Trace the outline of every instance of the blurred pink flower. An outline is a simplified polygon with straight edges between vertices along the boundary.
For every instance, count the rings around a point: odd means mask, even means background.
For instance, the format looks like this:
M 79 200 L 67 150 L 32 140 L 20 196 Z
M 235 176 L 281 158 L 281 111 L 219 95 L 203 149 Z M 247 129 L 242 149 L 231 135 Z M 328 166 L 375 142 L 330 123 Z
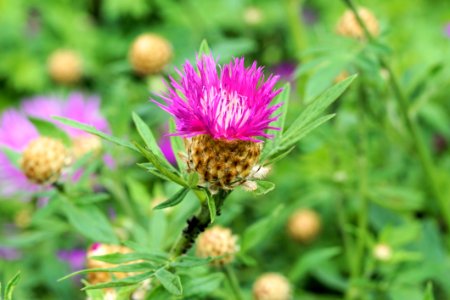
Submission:
M 78 271 L 84 268 L 85 267 L 86 257 L 86 251 L 83 249 L 71 249 L 67 250 L 62 250 L 58 251 L 58 258 L 63 261 L 67 263 L 70 267 L 71 271 Z
M 446 37 L 450 38 L 450 22 L 446 24 L 444 28 L 444 32 L 446 36 Z
M 169 91 L 161 96 L 165 101 L 166 105 L 156 102 L 160 107 L 174 116 L 178 135 L 185 137 L 192 137 L 204 134 L 209 135 L 214 139 L 237 140 L 258 141 L 257 137 L 271 137 L 265 130 L 270 129 L 278 129 L 268 125 L 277 119 L 273 114 L 281 104 L 270 106 L 272 99 L 282 91 L 274 88 L 279 76 L 270 76 L 265 80 L 262 67 L 257 67 L 256 61 L 249 67 L 244 67 L 244 58 L 237 58 L 223 66 L 219 66 L 212 56 L 204 55 L 196 59 L 196 68 L 189 62 L 185 62 L 183 71 L 177 70 L 181 78 L 177 81 L 171 77 Z

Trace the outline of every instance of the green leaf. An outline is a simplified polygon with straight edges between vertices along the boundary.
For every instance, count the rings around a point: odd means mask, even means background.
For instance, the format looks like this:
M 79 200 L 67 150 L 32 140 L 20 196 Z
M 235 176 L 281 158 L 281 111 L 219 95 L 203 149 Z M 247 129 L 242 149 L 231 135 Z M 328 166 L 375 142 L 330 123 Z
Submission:
M 211 274 L 207 274 L 203 276 L 198 276 L 192 277 L 183 282 L 184 293 L 184 297 L 187 299 L 194 296 L 206 296 L 211 295 L 214 291 L 218 289 L 222 283 L 224 279 L 223 273 L 213 273 Z
M 272 139 L 268 139 L 265 144 L 261 158 L 261 161 L 265 159 L 267 155 L 280 141 L 285 124 L 285 120 L 288 109 L 288 105 L 290 92 L 290 84 L 288 83 L 283 87 L 283 91 L 274 99 L 273 106 L 282 103 L 282 107 L 278 109 L 277 113 L 279 113 L 279 118 L 275 121 L 270 124 L 274 127 L 280 128 L 280 130 L 273 131 L 274 136 Z
M 198 56 L 200 57 L 204 55 L 208 55 L 211 54 L 211 51 L 207 42 L 206 39 L 203 39 L 200 45 L 199 52 L 198 51 Z
M 160 204 L 155 207 L 154 209 L 161 209 L 174 206 L 180 203 L 185 197 L 189 191 L 191 189 L 184 187 L 180 189 L 180 190 L 167 200 Z
M 313 269 L 318 267 L 322 263 L 329 260 L 337 255 L 341 252 L 340 248 L 336 247 L 327 248 L 318 250 L 316 249 L 300 256 L 289 274 L 289 278 L 292 282 L 296 282 L 304 276 L 308 272 Z
M 138 151 L 138 150 L 134 145 L 127 141 L 122 140 L 118 138 L 107 134 L 96 129 L 92 126 L 75 121 L 67 118 L 59 117 L 54 117 L 54 119 L 64 124 L 84 131 L 91 134 L 95 135 L 99 137 L 115 144 L 121 146 L 125 147 L 134 151 Z
M 211 224 L 214 223 L 216 215 L 217 214 L 215 200 L 213 196 L 207 191 L 205 191 L 205 192 L 207 196 L 207 203 L 210 215 L 210 222 Z
M 271 182 L 267 181 L 257 181 L 257 188 L 253 193 L 257 195 L 263 195 L 268 193 L 274 189 L 275 188 L 275 184 Z
M 13 300 L 13 294 L 14 290 L 17 285 L 19 281 L 21 276 L 20 271 L 16 273 L 16 274 L 7 284 L 5 290 L 5 300 Z
M 433 293 L 433 287 L 432 282 L 427 282 L 426 288 L 423 300 L 433 300 L 435 299 Z
M 62 210 L 68 219 L 70 223 L 78 232 L 96 242 L 117 244 L 118 240 L 108 220 L 105 216 L 99 209 L 92 205 L 80 207 L 75 206 L 69 201 L 65 200 L 63 205 L 61 205 Z M 57 199 L 62 201 L 64 199 Z
M 99 256 L 93 256 L 90 258 L 97 260 L 113 264 L 118 264 L 127 263 L 132 261 L 141 260 L 149 261 L 159 263 L 164 263 L 168 260 L 164 255 L 158 254 L 143 253 L 137 252 L 133 252 L 131 253 L 116 253 Z
M 186 169 L 186 162 L 182 160 L 182 159 L 179 154 L 179 153 L 183 153 L 185 152 L 185 148 L 182 140 L 179 136 L 171 135 L 170 137 L 170 141 L 172 149 L 176 159 L 178 167 L 181 171 Z M 173 119 L 172 118 L 169 122 L 169 130 L 171 134 L 176 133 L 176 127 L 175 123 Z
M 105 288 L 117 287 L 121 287 L 133 285 L 138 284 L 138 283 L 143 281 L 148 278 L 152 277 L 155 273 L 153 271 L 149 271 L 144 273 L 128 277 L 118 280 L 114 280 L 110 282 L 93 285 L 85 286 L 87 287 L 82 288 L 82 290 L 87 290 Z
M 180 185 L 185 187 L 189 187 L 189 185 L 185 182 L 183 178 L 182 178 L 165 167 L 163 164 L 153 152 L 136 143 L 135 144 L 135 145 L 139 152 L 141 152 L 150 162 L 159 172 L 170 180 Z
M 348 87 L 357 75 L 353 75 L 331 87 L 321 94 L 309 104 L 307 106 L 287 130 L 283 134 L 281 148 L 286 148 L 292 146 L 313 129 L 330 119 L 334 115 L 330 115 L 320 118 L 319 117 L 331 103 L 333 103 Z
M 160 269 L 155 272 L 156 279 L 157 278 L 165 289 L 172 294 L 179 296 L 183 294 L 181 283 L 179 276 L 176 275 L 170 272 L 163 268 Z
M 7 147 L 3 146 L 1 146 L 0 149 L 1 153 L 2 151 L 8 159 L 16 168 L 21 169 L 20 162 L 21 157 L 21 153 L 15 151 Z
M 266 238 L 268 233 L 267 230 L 273 226 L 273 222 L 275 222 L 276 218 L 279 214 L 283 207 L 282 205 L 279 205 L 271 214 L 260 220 L 248 227 L 242 236 L 241 247 L 241 251 L 244 253 L 248 251 L 259 243 Z
M 53 123 L 43 119 L 32 117 L 28 117 L 31 123 L 35 126 L 38 131 L 40 135 L 49 137 L 54 138 L 61 141 L 64 145 L 70 147 L 72 143 L 70 138 L 66 133 L 66 132 L 61 129 L 56 125 Z
M 137 114 L 133 112 L 132 115 L 133 120 L 138 131 L 141 137 L 148 149 L 158 157 L 166 166 L 167 167 L 176 171 L 176 170 L 166 159 L 157 143 L 153 134 L 150 128 L 145 123 Z
M 210 258 L 201 258 L 194 256 L 183 255 L 178 258 L 178 261 L 171 263 L 171 266 L 177 268 L 191 268 L 200 266 L 205 265 L 209 263 L 213 260 L 210 256 Z
M 120 265 L 118 266 L 106 268 L 94 268 L 77 271 L 65 276 L 57 281 L 61 281 L 74 276 L 82 274 L 97 272 L 106 272 L 110 273 L 115 272 L 124 273 L 135 272 L 139 272 L 151 270 L 153 270 L 157 267 L 155 265 L 148 262 L 139 262 L 137 263 Z

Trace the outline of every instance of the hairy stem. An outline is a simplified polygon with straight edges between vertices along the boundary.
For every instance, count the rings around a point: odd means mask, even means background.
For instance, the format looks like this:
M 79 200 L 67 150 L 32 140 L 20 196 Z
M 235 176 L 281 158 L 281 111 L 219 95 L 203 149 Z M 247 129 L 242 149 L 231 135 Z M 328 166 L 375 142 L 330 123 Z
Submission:
M 201 201 L 201 207 L 199 213 L 187 220 L 187 225 L 183 230 L 181 235 L 171 250 L 171 257 L 175 258 L 186 253 L 193 245 L 197 236 L 201 233 L 208 227 L 211 222 L 211 218 L 207 202 L 205 201 Z M 220 215 L 221 209 L 225 199 L 229 195 L 229 191 L 219 190 L 219 192 L 212 196 L 216 205 L 216 209 L 217 215 Z

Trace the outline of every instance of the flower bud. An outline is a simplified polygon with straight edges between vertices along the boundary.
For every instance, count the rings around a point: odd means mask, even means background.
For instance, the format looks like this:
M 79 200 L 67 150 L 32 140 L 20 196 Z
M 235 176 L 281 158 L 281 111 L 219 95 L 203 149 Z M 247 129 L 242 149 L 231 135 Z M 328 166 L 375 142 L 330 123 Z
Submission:
M 21 168 L 28 179 L 33 182 L 40 184 L 52 183 L 58 179 L 64 166 L 65 166 L 68 155 L 66 148 L 60 141 L 47 137 L 39 137 L 28 144 L 22 155 L 21 162 Z
M 146 75 L 160 72 L 164 66 L 168 64 L 172 57 L 172 45 L 164 38 L 155 34 L 142 34 L 135 39 L 129 51 L 129 60 L 135 72 L 141 75 Z
M 392 250 L 390 246 L 386 244 L 382 243 L 378 243 L 380 244 L 376 244 L 373 249 L 373 255 L 377 260 L 387 262 L 385 261 L 389 261 L 392 257 Z
M 289 219 L 287 228 L 290 236 L 295 240 L 306 243 L 311 241 L 315 239 L 320 231 L 321 227 L 321 223 L 320 218 L 318 214 L 312 210 L 306 209 L 302 209 L 293 213 Z
M 280 274 L 276 273 L 266 273 L 259 277 L 253 286 L 253 295 L 255 300 L 287 300 L 291 298 L 291 290 L 290 285 L 288 281 L 285 277 Z
M 90 152 L 92 152 L 96 155 L 100 154 L 100 153 L 102 149 L 102 144 L 100 138 L 94 135 L 83 135 L 85 136 L 80 136 L 73 139 L 72 142 L 72 154 L 75 159 L 77 159 L 81 157 Z
M 250 175 L 259 158 L 261 150 L 261 143 L 242 140 L 226 140 L 214 139 L 208 135 L 199 135 L 186 142 L 186 146 L 188 154 L 188 162 L 189 168 L 195 170 L 199 175 L 202 182 L 207 182 L 212 187 L 218 187 L 224 189 L 231 189 L 235 186 L 245 182 L 245 179 Z
M 237 237 L 233 235 L 230 229 L 216 226 L 206 230 L 206 231 L 199 235 L 197 242 L 196 254 L 198 257 L 207 258 L 209 257 L 213 258 L 217 258 L 212 261 L 212 264 L 217 266 L 224 265 L 230 263 L 233 259 L 238 250 Z
M 360 39 L 363 39 L 365 35 L 363 28 L 360 25 L 355 15 L 352 10 L 346 10 L 339 20 L 336 29 L 337 34 L 348 37 Z M 358 14 L 361 18 L 368 30 L 372 36 L 378 36 L 380 30 L 378 21 L 371 11 L 366 8 L 362 7 L 358 9 Z
M 96 260 L 91 257 L 95 256 L 101 256 L 110 254 L 119 253 L 123 254 L 133 252 L 128 248 L 123 246 L 107 244 L 95 243 L 87 250 L 87 268 L 108 268 L 116 266 L 116 265 Z M 90 272 L 87 276 L 88 282 L 93 285 L 96 284 L 108 282 L 112 280 L 112 274 L 115 278 L 119 279 L 127 277 L 132 275 L 130 273 L 120 272 L 116 272 L 112 273 L 108 272 Z
M 249 25 L 259 25 L 263 20 L 263 12 L 258 7 L 252 6 L 250 6 L 246 8 L 244 12 L 244 21 Z
M 47 64 L 48 71 L 53 80 L 59 83 L 65 84 L 69 84 L 74 83 L 80 80 L 82 72 L 82 66 L 81 59 L 78 54 L 70 50 L 56 50 L 49 58 Z

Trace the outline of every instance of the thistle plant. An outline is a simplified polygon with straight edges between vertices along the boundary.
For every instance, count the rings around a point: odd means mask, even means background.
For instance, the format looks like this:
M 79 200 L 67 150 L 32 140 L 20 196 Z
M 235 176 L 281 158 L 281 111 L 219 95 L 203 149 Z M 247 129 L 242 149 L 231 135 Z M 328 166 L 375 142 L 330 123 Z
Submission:
M 171 75 L 167 93 L 158 95 L 164 102 L 158 102 L 154 96 L 150 105 L 157 105 L 173 116 L 170 137 L 177 160 L 176 167 L 167 161 L 149 127 L 135 112 L 132 116 L 138 132 L 144 143 L 126 141 L 97 130 L 87 125 L 65 118 L 55 117 L 59 122 L 80 129 L 137 152 L 149 161 L 138 165 L 150 173 L 179 186 L 170 198 L 156 206 L 156 210 L 179 205 L 191 191 L 199 201 L 199 211 L 188 219 L 178 239 L 162 253 L 134 253 L 99 256 L 95 259 L 118 263 L 135 261 L 130 265 L 102 269 L 107 273 L 120 270 L 141 271 L 138 275 L 123 279 L 115 279 L 110 282 L 86 286 L 87 290 L 136 284 L 154 276 L 168 292 L 180 296 L 183 292 L 177 271 L 197 260 L 199 264 L 209 263 L 214 253 L 223 256 L 220 261 L 229 262 L 229 257 L 237 251 L 233 238 L 224 233 L 212 234 L 220 229 L 214 228 L 206 232 L 198 239 L 197 252 L 202 258 L 193 258 L 189 252 L 197 238 L 220 215 L 227 198 L 233 191 L 239 188 L 259 195 L 267 193 L 274 189 L 274 183 L 262 180 L 269 172 L 271 164 L 289 154 L 300 139 L 315 128 L 332 118 L 333 114 L 321 116 L 323 112 L 349 85 L 355 76 L 346 79 L 324 92 L 308 105 L 289 127 L 285 128 L 285 123 L 290 90 L 289 85 L 277 87 L 277 76 L 263 74 L 263 68 L 254 63 L 246 68 L 244 58 L 236 58 L 226 65 L 219 65 L 205 42 L 203 42 L 194 65 L 187 61 L 181 70 L 175 70 L 179 78 Z M 223 269 L 236 298 L 240 299 L 239 286 L 231 267 Z M 208 245 L 208 241 L 220 242 L 220 247 Z M 244 249 L 248 249 L 250 244 L 244 242 Z M 230 245 L 223 244 L 228 238 Z

